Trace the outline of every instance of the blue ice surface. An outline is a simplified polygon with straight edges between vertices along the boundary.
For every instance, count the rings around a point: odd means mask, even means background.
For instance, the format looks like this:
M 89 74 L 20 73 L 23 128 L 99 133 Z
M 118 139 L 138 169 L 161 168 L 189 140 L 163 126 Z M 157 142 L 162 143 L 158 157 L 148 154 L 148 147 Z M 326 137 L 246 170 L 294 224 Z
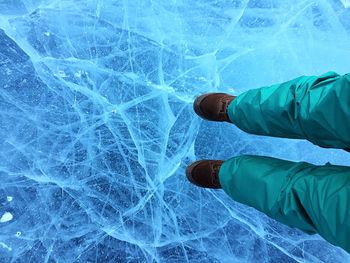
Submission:
M 253 209 L 230 200 L 223 192 L 196 188 L 185 179 L 184 170 L 190 162 L 200 159 L 224 159 L 242 154 L 259 154 L 297 161 L 302 160 L 317 164 L 331 163 L 350 165 L 350 155 L 341 150 L 322 149 L 304 141 L 253 136 L 238 130 L 234 125 L 211 123 L 199 119 L 192 110 L 192 102 L 196 95 L 206 92 L 227 92 L 237 95 L 249 89 L 284 81 L 302 75 L 318 75 L 331 70 L 341 73 L 350 72 L 350 11 L 346 0 L 301 1 L 297 0 L 193 0 L 189 1 L 135 0 L 62 0 L 58 1 L 0 0 L 0 262 L 246 262 L 350 262 L 350 256 L 344 251 L 329 244 L 317 235 L 308 235 L 280 224 Z

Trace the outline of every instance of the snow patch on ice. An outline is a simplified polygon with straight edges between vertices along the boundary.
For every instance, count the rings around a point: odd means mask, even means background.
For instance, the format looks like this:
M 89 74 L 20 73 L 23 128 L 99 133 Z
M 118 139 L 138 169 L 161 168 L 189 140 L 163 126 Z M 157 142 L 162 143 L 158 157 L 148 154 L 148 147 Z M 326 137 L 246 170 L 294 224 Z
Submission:
M 5 212 L 0 219 L 0 223 L 4 223 L 12 220 L 13 219 L 13 215 L 9 212 Z

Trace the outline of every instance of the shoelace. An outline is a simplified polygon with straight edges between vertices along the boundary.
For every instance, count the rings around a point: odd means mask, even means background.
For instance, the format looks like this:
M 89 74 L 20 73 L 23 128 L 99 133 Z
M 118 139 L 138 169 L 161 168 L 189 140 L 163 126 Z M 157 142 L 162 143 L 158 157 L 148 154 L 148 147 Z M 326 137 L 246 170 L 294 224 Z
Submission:
M 230 103 L 230 99 L 223 99 L 222 102 L 222 106 L 220 110 L 220 114 L 221 113 L 225 115 L 227 114 L 227 111 Z
M 213 179 L 212 182 L 216 185 L 221 185 L 219 184 L 219 180 L 218 176 L 219 170 L 221 166 L 221 164 L 214 163 L 212 166 L 213 175 Z

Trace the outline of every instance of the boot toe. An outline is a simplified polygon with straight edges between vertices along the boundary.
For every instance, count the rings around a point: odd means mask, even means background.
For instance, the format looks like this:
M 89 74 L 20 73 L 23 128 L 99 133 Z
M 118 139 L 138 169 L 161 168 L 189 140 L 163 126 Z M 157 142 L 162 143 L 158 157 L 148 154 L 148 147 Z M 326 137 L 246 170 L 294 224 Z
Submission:
M 193 104 L 193 108 L 195 112 L 198 116 L 205 117 L 205 113 L 202 110 L 200 106 L 205 98 L 212 93 L 208 93 L 210 94 L 204 94 L 200 96 L 198 96 L 195 100 Z
M 227 105 L 229 104 L 229 100 L 235 97 L 224 93 L 208 93 L 198 96 L 193 103 L 193 108 L 196 114 L 202 118 L 206 120 L 213 121 L 218 121 L 222 122 L 225 121 L 230 122 L 227 113 Z
M 200 160 L 202 161 L 197 161 L 188 166 L 186 170 L 186 176 L 191 183 L 200 187 L 209 188 L 214 188 L 216 189 L 221 188 L 220 184 L 217 179 L 217 173 L 216 169 L 212 168 L 215 166 L 221 165 L 223 161 L 204 160 Z
M 196 167 L 198 168 L 197 166 L 204 161 L 197 161 L 193 163 L 186 168 L 186 176 L 190 182 L 196 185 L 199 185 L 193 176 L 193 175 L 197 174 L 195 172 Z

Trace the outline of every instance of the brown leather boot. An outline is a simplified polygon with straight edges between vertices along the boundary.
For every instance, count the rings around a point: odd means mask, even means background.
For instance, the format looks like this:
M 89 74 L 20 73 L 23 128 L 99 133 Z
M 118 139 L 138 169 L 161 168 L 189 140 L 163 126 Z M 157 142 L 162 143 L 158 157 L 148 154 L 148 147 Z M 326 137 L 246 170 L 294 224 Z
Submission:
M 194 184 L 201 187 L 207 188 L 220 189 L 221 187 L 218 174 L 219 174 L 219 170 L 223 162 L 222 160 L 201 160 L 203 161 L 198 161 L 193 163 L 187 167 L 186 171 L 186 175 L 189 181 Z
M 231 95 L 223 93 L 210 93 L 208 94 L 204 94 L 196 98 L 193 105 L 194 110 L 196 114 L 203 118 L 207 120 L 214 121 L 225 122 L 230 122 L 227 112 L 227 109 L 230 103 L 235 97 Z

